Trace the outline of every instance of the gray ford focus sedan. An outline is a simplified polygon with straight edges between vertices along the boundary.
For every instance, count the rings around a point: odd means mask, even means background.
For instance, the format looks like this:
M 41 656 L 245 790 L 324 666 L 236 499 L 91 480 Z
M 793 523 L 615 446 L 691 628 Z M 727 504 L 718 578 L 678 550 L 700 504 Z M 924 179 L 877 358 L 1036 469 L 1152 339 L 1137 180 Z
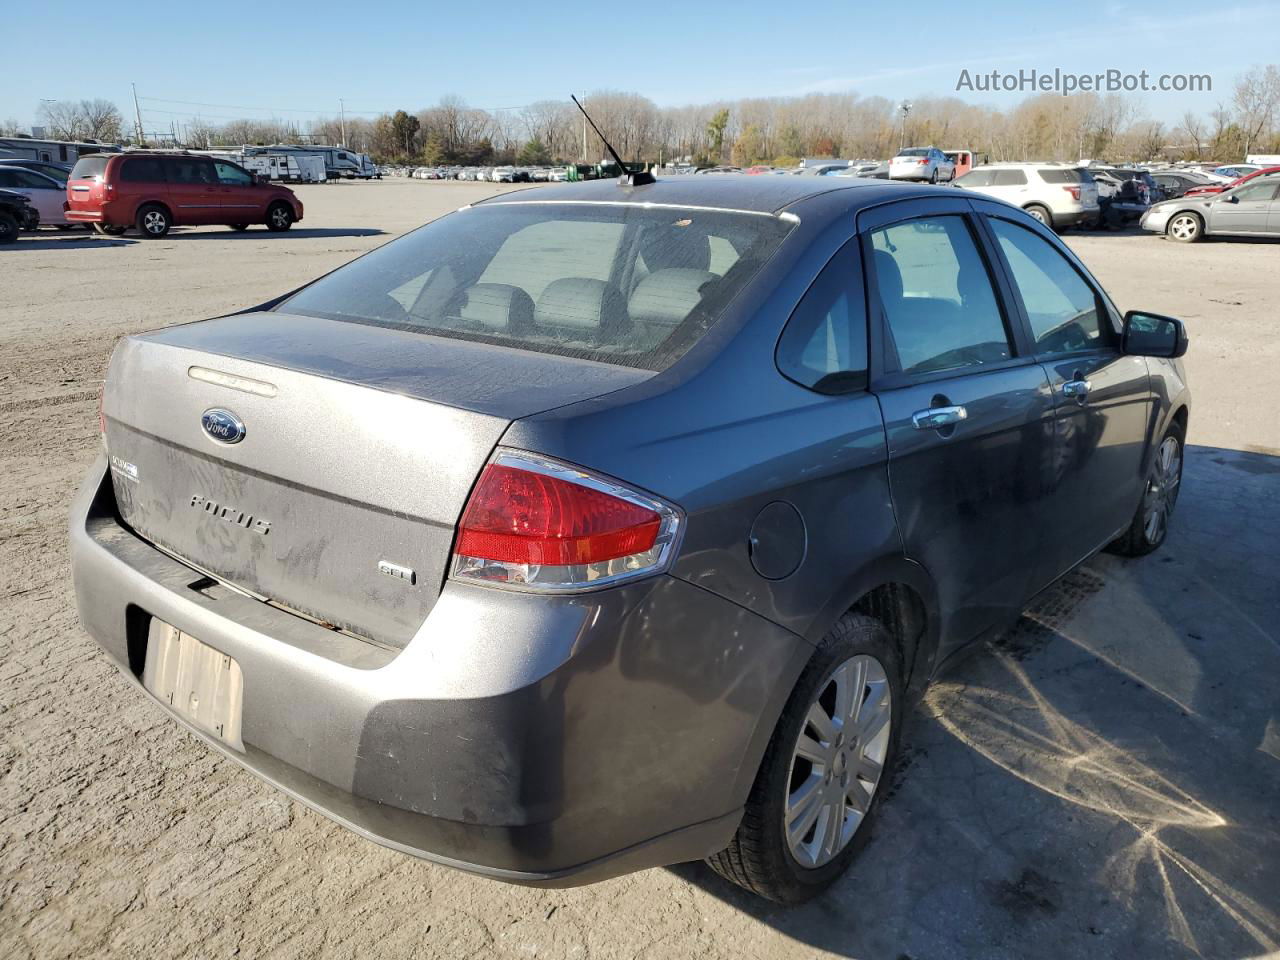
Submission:
M 504 881 L 564 886 L 699 857 L 746 889 L 784 903 L 815 896 L 849 866 L 885 793 L 912 703 L 953 652 L 1014 622 L 1028 599 L 1102 548 L 1142 555 L 1163 543 L 1178 494 L 1189 401 L 1181 359 L 1188 341 L 1180 321 L 1147 313 L 1123 314 L 1056 235 L 1011 205 L 943 188 L 858 179 L 727 177 L 571 184 L 500 196 L 459 210 L 255 310 L 128 337 L 115 347 L 101 401 L 102 450 L 70 514 L 74 580 L 82 623 L 129 680 L 211 745 L 277 787 L 372 841 Z

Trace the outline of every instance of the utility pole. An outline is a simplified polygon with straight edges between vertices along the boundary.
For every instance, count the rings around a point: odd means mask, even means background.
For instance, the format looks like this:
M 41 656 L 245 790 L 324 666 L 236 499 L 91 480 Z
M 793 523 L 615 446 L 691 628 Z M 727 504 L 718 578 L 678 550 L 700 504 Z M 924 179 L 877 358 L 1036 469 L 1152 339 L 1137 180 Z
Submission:
M 905 148 L 907 118 L 912 108 L 912 104 L 908 101 L 904 100 L 899 107 L 902 117 L 902 124 L 900 138 L 900 150 Z
M 583 143 L 582 154 L 584 163 L 589 163 L 590 159 L 588 154 L 587 137 L 587 119 L 584 111 L 583 125 L 582 129 L 583 133 Z M 584 105 L 586 101 L 586 92 L 584 91 L 582 100 Z
M 344 100 L 340 97 L 340 116 L 342 145 L 343 149 L 347 147 L 347 139 L 345 123 L 345 107 Z
M 131 83 L 133 98 L 135 109 L 135 131 L 137 140 L 137 144 L 140 148 L 145 145 L 145 140 L 136 90 L 136 83 Z

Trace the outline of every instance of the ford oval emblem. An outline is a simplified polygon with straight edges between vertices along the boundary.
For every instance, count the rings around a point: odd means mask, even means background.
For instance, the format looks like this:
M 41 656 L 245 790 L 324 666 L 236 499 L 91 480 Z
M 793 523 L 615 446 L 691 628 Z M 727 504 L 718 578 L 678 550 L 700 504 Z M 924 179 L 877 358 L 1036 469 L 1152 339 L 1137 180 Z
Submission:
M 201 419 L 201 424 L 205 433 L 214 440 L 222 443 L 231 444 L 240 442 L 246 434 L 246 429 L 242 421 L 234 414 L 224 409 L 218 408 L 212 408 L 204 412 Z

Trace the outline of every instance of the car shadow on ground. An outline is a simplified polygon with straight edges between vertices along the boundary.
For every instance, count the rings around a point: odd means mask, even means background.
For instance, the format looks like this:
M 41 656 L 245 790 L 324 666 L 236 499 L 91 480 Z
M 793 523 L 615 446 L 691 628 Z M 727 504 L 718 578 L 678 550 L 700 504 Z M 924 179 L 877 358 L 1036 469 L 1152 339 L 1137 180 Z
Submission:
M 42 233 L 38 234 L 23 234 L 13 243 L 0 247 L 0 251 L 24 251 L 62 249 L 66 250 L 102 248 L 126 246 L 136 242 L 134 238 L 102 236 L 84 233 Z
M 386 231 L 376 228 L 307 228 L 295 227 L 287 231 L 273 232 L 263 227 L 255 225 L 244 231 L 213 228 L 176 228 L 160 241 L 183 240 L 245 240 L 269 238 L 275 240 L 351 237 L 367 237 L 383 235 Z
M 852 868 L 828 893 L 798 908 L 784 909 L 749 896 L 698 863 L 672 867 L 677 874 L 794 940 L 843 956 L 861 958 L 1192 957 L 1245 958 L 1280 948 L 1280 724 L 1280 508 L 1280 450 L 1239 451 L 1189 446 L 1182 493 L 1169 539 L 1159 552 L 1137 561 L 1100 554 L 1034 601 L 1016 628 L 944 670 L 919 706 L 867 846 Z

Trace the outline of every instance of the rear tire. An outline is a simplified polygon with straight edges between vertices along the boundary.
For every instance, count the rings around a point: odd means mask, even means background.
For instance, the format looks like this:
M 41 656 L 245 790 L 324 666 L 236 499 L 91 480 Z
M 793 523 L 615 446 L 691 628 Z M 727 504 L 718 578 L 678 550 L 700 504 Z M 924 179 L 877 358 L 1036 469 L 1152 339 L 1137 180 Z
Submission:
M 1038 204 L 1030 204 L 1024 208 L 1024 211 L 1041 223 L 1048 227 L 1052 228 L 1053 224 L 1052 215 L 1048 209 L 1042 205 Z
M 1183 428 L 1175 421 L 1166 432 L 1152 458 L 1143 491 L 1143 495 L 1128 530 L 1108 547 L 1109 551 L 1123 556 L 1136 557 L 1152 553 L 1165 541 L 1181 485 L 1185 438 Z
M 294 221 L 293 212 L 286 203 L 278 202 L 268 208 L 266 222 L 268 229 L 274 232 L 280 232 L 287 231 L 292 225 Z
M 707 859 L 710 866 L 724 878 L 766 899 L 792 905 L 823 893 L 846 869 L 871 835 L 869 823 L 888 789 L 899 741 L 904 700 L 901 660 L 896 646 L 881 622 L 862 615 L 845 614 L 822 640 L 797 682 L 778 721 L 745 806 L 742 820 L 729 847 Z
M 159 239 L 164 237 L 169 233 L 171 225 L 171 219 L 168 211 L 157 204 L 150 204 L 139 209 L 136 220 L 136 227 L 140 235 L 145 239 Z
M 15 242 L 19 236 L 20 228 L 16 218 L 6 212 L 0 212 L 0 244 L 6 244 Z
M 938 172 L 936 166 L 932 171 L 929 180 L 930 184 L 936 185 L 938 182 Z

